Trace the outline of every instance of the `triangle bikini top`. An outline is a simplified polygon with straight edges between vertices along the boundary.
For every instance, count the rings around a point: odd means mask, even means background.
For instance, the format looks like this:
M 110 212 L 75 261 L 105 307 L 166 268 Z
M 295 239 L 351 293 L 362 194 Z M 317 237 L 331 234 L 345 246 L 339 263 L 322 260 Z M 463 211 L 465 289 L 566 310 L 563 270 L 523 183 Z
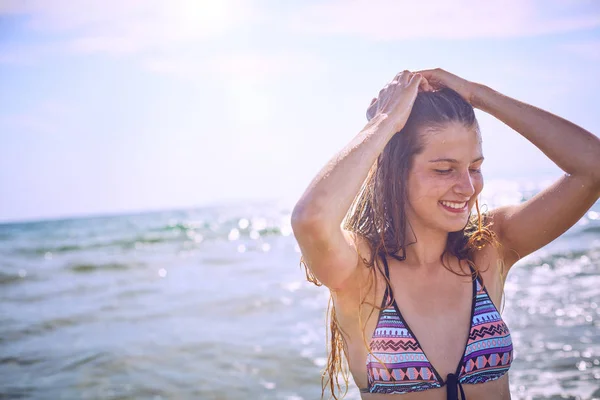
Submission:
M 512 361 L 513 347 L 510 332 L 490 298 L 486 289 L 478 276 L 473 282 L 473 295 L 471 311 L 471 325 L 464 351 L 454 374 L 449 374 L 444 381 L 428 359 L 414 334 L 402 316 L 389 285 L 384 294 L 378 321 L 370 343 L 370 352 L 367 357 L 368 387 L 360 392 L 367 393 L 398 394 L 422 391 L 447 386 L 447 400 L 458 399 L 459 389 L 462 399 L 466 398 L 461 384 L 477 384 L 498 379 L 507 373 Z M 384 254 L 383 259 L 386 277 L 389 281 L 389 268 Z

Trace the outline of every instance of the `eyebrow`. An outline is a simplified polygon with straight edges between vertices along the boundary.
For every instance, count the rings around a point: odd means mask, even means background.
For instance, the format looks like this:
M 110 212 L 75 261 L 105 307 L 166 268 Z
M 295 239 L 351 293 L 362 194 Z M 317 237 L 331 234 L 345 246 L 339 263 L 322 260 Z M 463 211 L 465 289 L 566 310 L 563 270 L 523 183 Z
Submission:
M 433 163 L 445 162 L 459 164 L 459 161 L 455 159 L 447 158 L 438 158 L 440 159 L 431 160 L 428 162 Z M 484 159 L 484 157 L 482 156 L 478 158 L 473 160 L 471 163 L 475 163 L 479 161 L 483 161 Z

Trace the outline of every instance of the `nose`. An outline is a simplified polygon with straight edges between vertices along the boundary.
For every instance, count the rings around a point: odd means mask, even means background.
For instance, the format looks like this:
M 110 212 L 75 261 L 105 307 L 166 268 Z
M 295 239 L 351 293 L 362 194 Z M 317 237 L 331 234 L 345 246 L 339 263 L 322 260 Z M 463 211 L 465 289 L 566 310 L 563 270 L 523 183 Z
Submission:
M 473 196 L 475 192 L 475 188 L 473 183 L 473 179 L 468 170 L 465 172 L 461 173 L 458 177 L 454 187 L 455 192 L 460 195 L 465 197 L 469 197 L 469 198 Z

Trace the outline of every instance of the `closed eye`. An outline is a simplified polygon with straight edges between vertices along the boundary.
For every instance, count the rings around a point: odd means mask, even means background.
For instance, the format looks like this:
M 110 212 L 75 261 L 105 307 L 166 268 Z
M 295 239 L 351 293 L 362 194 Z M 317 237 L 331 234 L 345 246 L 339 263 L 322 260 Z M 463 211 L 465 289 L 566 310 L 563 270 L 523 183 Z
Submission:
M 439 169 L 435 169 L 435 173 L 436 172 L 440 174 L 448 174 L 452 172 L 452 169 L 441 170 Z M 481 173 L 481 169 L 471 169 L 469 170 L 473 173 Z

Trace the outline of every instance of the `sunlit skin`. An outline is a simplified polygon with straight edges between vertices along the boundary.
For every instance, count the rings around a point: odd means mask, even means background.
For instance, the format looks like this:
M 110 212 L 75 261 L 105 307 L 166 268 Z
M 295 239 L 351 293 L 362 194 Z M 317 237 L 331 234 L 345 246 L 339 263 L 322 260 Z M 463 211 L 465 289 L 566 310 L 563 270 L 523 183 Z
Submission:
M 466 127 L 459 123 L 451 123 L 434 130 L 426 130 L 420 134 L 424 145 L 423 151 L 414 157 L 408 179 L 408 203 L 405 211 L 411 228 L 407 234 L 411 242 L 419 237 L 419 242 L 431 244 L 437 243 L 443 248 L 447 234 L 464 228 L 477 197 L 483 188 L 483 179 L 481 168 L 483 161 L 481 137 L 474 127 Z M 414 261 L 419 264 L 437 262 L 440 252 L 433 251 L 429 246 L 426 253 L 434 255 L 434 259 L 428 259 L 422 252 Z M 450 210 L 440 202 L 467 203 L 461 210 Z
M 468 128 L 458 123 L 452 123 L 441 128 L 422 134 L 422 138 L 426 143 L 424 151 L 414 157 L 408 181 L 408 188 L 409 206 L 406 211 L 410 221 L 414 225 L 420 223 L 433 228 L 437 228 L 444 233 L 462 230 L 466 224 L 469 210 L 473 207 L 477 196 L 483 188 L 483 179 L 481 171 L 481 167 L 483 160 L 480 136 L 473 128 Z M 467 206 L 454 212 L 449 212 L 442 206 L 441 201 L 456 202 L 454 203 L 466 202 Z
M 352 376 L 359 389 L 368 387 L 366 365 L 368 348 L 377 320 L 386 285 L 382 272 L 368 267 L 363 260 L 370 260 L 372 243 L 341 226 L 345 217 L 375 162 L 391 138 L 405 126 L 418 92 L 451 88 L 474 107 L 493 116 L 531 142 L 566 173 L 556 182 L 527 201 L 490 210 L 485 215 L 498 246 L 474 247 L 469 257 L 479 271 L 490 298 L 499 310 L 507 273 L 519 259 L 539 249 L 558 237 L 577 222 L 600 197 L 600 141 L 597 136 L 560 117 L 502 94 L 484 85 L 468 81 L 441 69 L 432 69 L 413 74 L 408 71 L 399 72 L 379 93 L 367 110 L 368 123 L 315 177 L 294 208 L 292 215 L 292 226 L 306 264 L 314 278 L 331 290 L 337 324 L 332 324 L 341 333 Z M 470 271 L 466 263 L 449 254 L 442 260 L 449 233 L 462 230 L 478 195 L 484 187 L 480 171 L 483 161 L 481 139 L 475 128 L 455 123 L 450 124 L 420 132 L 424 149 L 414 157 L 408 173 L 406 215 L 408 219 L 406 257 L 404 262 L 388 257 L 391 289 L 402 315 L 416 337 L 428 360 L 442 377 L 454 372 L 462 356 L 470 326 L 470 310 L 473 300 L 471 278 L 457 275 L 450 271 Z M 468 399 L 510 400 L 508 373 L 498 379 L 478 384 L 464 384 L 464 391 Z M 446 399 L 446 387 L 402 394 L 362 394 L 362 399 L 403 400 Z M 331 350 L 329 377 L 340 370 L 334 361 L 342 358 Z M 339 345 L 342 341 L 335 337 L 332 341 Z
M 470 325 L 470 311 L 472 299 L 471 279 L 455 275 L 443 268 L 439 257 L 444 249 L 448 233 L 463 229 L 484 185 L 481 169 L 483 161 L 481 136 L 474 127 L 467 127 L 459 123 L 450 123 L 434 130 L 422 130 L 421 135 L 423 151 L 414 156 L 407 183 L 408 200 L 406 211 L 410 227 L 407 232 L 410 244 L 406 250 L 406 260 L 402 262 L 389 258 L 391 284 L 397 301 L 405 319 L 417 337 L 428 359 L 442 376 L 453 373 L 465 349 L 455 343 L 465 343 Z M 366 387 L 366 351 L 360 330 L 351 328 L 345 338 L 348 345 L 350 367 L 358 387 Z M 505 399 L 509 392 L 508 374 L 501 379 L 481 385 L 464 385 L 467 396 Z M 488 270 L 481 274 L 488 283 L 490 295 L 496 306 L 500 307 L 501 292 L 498 278 L 486 267 L 499 256 L 488 249 L 478 253 L 474 259 L 481 268 Z M 445 388 L 398 395 L 362 394 L 363 399 L 440 399 L 445 398 Z M 365 338 L 369 342 L 377 321 L 377 312 L 366 321 Z M 442 206 L 441 201 L 465 202 L 465 207 L 458 212 L 451 212 Z M 343 325 L 356 327 L 355 314 L 342 314 L 337 317 Z M 457 272 L 462 271 L 457 258 L 447 257 L 447 265 Z M 383 296 L 384 282 L 380 278 L 375 298 L 379 299 Z M 337 298 L 338 305 L 346 301 L 341 294 Z M 468 269 L 464 262 L 461 267 Z M 465 311 L 458 315 L 457 310 Z

